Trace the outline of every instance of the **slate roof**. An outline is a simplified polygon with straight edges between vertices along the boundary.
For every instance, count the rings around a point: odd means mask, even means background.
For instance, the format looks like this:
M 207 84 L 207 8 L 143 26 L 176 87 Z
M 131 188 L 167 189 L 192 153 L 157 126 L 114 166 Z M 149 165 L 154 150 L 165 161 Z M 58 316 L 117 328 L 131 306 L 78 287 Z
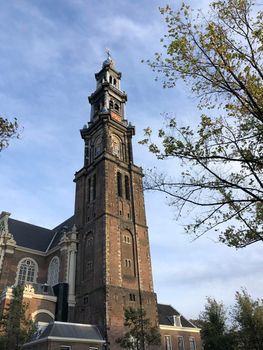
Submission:
M 175 309 L 170 305 L 162 304 L 158 304 L 157 306 L 158 310 L 159 322 L 160 325 L 166 325 L 173 326 L 173 315 L 180 315 L 181 317 L 181 321 L 182 327 L 185 327 L 196 328 L 196 327 Z
M 41 251 L 45 252 L 54 234 L 52 230 L 34 225 L 13 219 L 9 217 L 8 222 L 9 232 L 13 235 L 17 245 L 24 247 Z
M 38 339 L 46 338 L 52 336 L 52 337 L 67 338 L 73 338 L 89 340 L 93 340 L 102 342 L 103 340 L 102 336 L 99 330 L 96 326 L 92 325 L 72 323 L 62 322 L 54 321 L 56 322 L 49 323 L 43 332 L 39 335 Z
M 74 215 L 53 229 L 49 229 L 42 227 L 34 225 L 10 218 L 8 220 L 8 224 L 9 232 L 13 235 L 16 242 L 18 246 L 20 246 L 44 252 L 53 248 L 57 246 L 61 238 L 65 231 L 65 229 L 68 230 L 72 228 L 74 224 Z

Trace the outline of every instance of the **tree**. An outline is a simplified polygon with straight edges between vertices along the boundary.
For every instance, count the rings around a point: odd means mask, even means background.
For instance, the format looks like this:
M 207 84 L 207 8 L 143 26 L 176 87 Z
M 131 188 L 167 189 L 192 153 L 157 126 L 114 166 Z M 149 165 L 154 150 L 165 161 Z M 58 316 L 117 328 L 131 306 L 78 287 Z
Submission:
M 150 172 L 146 184 L 146 188 L 164 192 L 171 198 L 171 204 L 177 208 L 179 217 L 185 208 L 192 212 L 194 208 L 199 208 L 192 224 L 186 226 L 186 231 L 198 237 L 210 230 L 218 231 L 220 241 L 236 248 L 240 248 L 263 240 L 263 87 L 263 40 L 262 11 L 256 13 L 253 3 L 249 0 L 212 1 L 208 17 L 204 16 L 201 11 L 196 12 L 184 3 L 177 13 L 169 6 L 160 9 L 167 24 L 167 33 L 162 40 L 164 53 L 157 53 L 153 61 L 148 60 L 148 64 L 162 79 L 164 87 L 173 88 L 179 79 L 190 85 L 192 93 L 198 98 L 198 106 L 201 111 L 200 122 L 197 128 L 187 126 L 179 127 L 175 118 L 168 118 L 167 128 L 159 130 L 160 146 L 152 139 L 153 131 L 149 128 L 145 129 L 145 139 L 140 142 L 149 146 L 149 150 L 157 155 L 158 159 L 178 158 L 183 164 L 182 178 L 178 180 L 170 179 L 166 175 Z
M 6 118 L 0 116 L 0 152 L 9 145 L 9 141 L 10 139 L 15 137 L 17 138 L 19 137 L 18 130 L 18 125 L 16 117 L 13 122 L 10 121 Z
M 20 349 L 21 345 L 29 341 L 33 334 L 37 330 L 32 320 L 27 317 L 27 310 L 28 306 L 23 301 L 23 286 L 19 285 L 19 286 L 13 288 L 13 298 L 10 302 L 9 306 L 4 312 L 2 318 L 0 322 L 0 345 L 1 349 L 6 350 L 11 350 Z
M 240 292 L 236 292 L 234 306 L 230 308 L 230 311 L 227 311 L 223 303 L 219 303 L 214 299 L 208 297 L 204 312 L 200 312 L 199 319 L 193 321 L 201 330 L 201 336 L 205 350 L 263 350 L 263 301 L 258 299 L 254 300 L 251 297 L 244 289 Z
M 263 350 L 263 301 L 258 299 L 254 301 L 249 294 L 244 290 L 241 292 L 236 292 L 236 303 L 233 309 L 232 314 L 233 323 L 235 327 L 236 337 L 238 344 L 238 349 L 243 350 Z
M 125 333 L 123 337 L 118 338 L 116 341 L 122 348 L 134 350 L 144 350 L 147 345 L 160 345 L 160 335 L 157 327 L 152 327 L 148 318 L 146 318 L 146 311 L 140 308 L 137 309 L 129 308 L 125 310 L 125 319 L 124 326 L 130 329 Z
M 215 299 L 207 298 L 207 303 L 205 306 L 205 310 L 200 314 L 199 319 L 194 322 L 197 326 L 201 328 L 201 337 L 203 342 L 204 350 L 234 350 L 234 336 L 230 331 L 227 326 L 227 318 L 225 306 L 221 303 L 218 303 Z

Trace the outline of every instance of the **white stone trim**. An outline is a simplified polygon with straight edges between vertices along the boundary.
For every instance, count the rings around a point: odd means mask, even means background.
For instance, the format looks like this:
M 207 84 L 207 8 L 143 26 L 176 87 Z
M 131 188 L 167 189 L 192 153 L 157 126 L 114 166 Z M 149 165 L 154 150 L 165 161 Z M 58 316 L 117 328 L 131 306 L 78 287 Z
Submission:
M 32 320 L 34 321 L 35 320 L 35 316 L 40 313 L 44 313 L 47 314 L 54 320 L 55 317 L 53 313 L 52 314 L 49 310 L 43 309 L 39 309 L 37 310 L 34 312 L 33 312 L 31 316 L 32 316 Z
M 13 299 L 13 288 L 11 287 L 7 287 L 1 294 L 0 299 L 1 297 L 1 303 L 4 300 L 9 300 Z
M 165 325 L 160 325 L 160 330 L 165 330 L 169 331 L 167 330 L 174 331 L 185 332 L 200 333 L 201 328 L 191 327 L 181 327 Z
M 32 260 L 35 265 L 34 279 L 32 283 L 37 283 L 38 271 L 39 271 L 38 264 L 35 259 L 31 257 L 26 257 L 26 256 L 22 258 L 19 262 L 17 266 L 17 269 L 15 282 L 15 286 L 19 284 L 18 283 L 19 273 L 22 261 L 27 259 Z M 30 282 L 29 281 L 25 281 L 25 284 L 30 284 Z
M 43 342 L 50 340 L 59 342 L 60 341 L 71 342 L 78 343 L 76 342 L 85 343 L 94 343 L 105 344 L 106 340 L 92 339 L 77 338 L 73 338 L 57 337 L 49 336 L 47 337 L 33 341 L 29 343 L 24 344 L 22 347 L 22 349 L 27 345 L 35 344 Z
M 50 301 L 55 302 L 57 301 L 57 297 L 56 296 L 52 296 L 40 294 L 28 293 L 24 293 L 24 298 L 26 298 L 33 299 L 31 298 L 37 299 Z

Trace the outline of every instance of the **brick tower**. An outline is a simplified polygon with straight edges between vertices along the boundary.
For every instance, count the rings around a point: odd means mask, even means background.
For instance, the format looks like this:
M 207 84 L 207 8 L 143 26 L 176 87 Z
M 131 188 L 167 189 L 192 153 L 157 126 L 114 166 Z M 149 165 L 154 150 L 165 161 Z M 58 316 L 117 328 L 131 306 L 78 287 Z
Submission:
M 125 118 L 124 108 L 127 97 L 120 87 L 121 73 L 116 70 L 113 60 L 108 53 L 108 58 L 103 64 L 102 69 L 95 75 L 96 81 L 96 91 L 88 98 L 91 105 L 90 123 L 81 130 L 81 135 L 85 143 L 84 167 L 76 173 L 75 178 L 76 186 L 75 221 L 78 233 L 77 265 L 76 270 L 75 311 L 71 310 L 71 317 L 75 322 L 95 324 L 99 325 L 110 346 L 110 350 L 119 348 L 115 342 L 116 338 L 123 335 L 124 311 L 127 307 L 144 308 L 153 325 L 157 325 L 157 312 L 156 297 L 153 290 L 151 263 L 142 184 L 142 169 L 133 164 L 132 145 L 131 139 L 135 132 L 134 128 Z

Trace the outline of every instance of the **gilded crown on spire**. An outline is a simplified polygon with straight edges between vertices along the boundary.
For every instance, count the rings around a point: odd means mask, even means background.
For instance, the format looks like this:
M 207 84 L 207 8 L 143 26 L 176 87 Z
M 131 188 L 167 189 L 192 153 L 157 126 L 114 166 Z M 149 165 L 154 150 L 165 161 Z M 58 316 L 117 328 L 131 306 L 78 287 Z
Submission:
M 109 65 L 113 67 L 114 69 L 115 65 L 115 64 L 111 56 L 110 51 L 107 47 L 106 50 L 105 49 L 107 56 L 107 58 L 103 63 L 102 67 L 106 67 L 104 66 Z

